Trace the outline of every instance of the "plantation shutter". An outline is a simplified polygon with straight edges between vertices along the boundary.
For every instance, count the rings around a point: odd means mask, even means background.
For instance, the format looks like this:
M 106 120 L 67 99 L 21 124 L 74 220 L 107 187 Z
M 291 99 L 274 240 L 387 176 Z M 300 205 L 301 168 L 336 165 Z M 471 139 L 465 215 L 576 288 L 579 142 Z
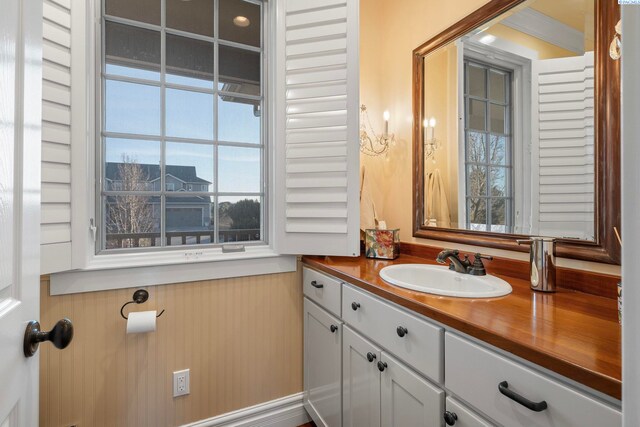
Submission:
M 359 252 L 359 103 L 358 0 L 286 0 L 278 10 L 276 29 L 276 73 L 275 186 L 276 217 L 275 222 L 275 246 L 279 253 L 358 256 Z
M 537 166 L 532 168 L 534 189 L 538 188 L 539 203 L 533 203 L 533 234 L 590 239 L 594 238 L 595 169 L 594 160 L 594 52 L 588 52 L 583 56 L 535 61 L 532 72 L 534 109 L 532 148 L 532 157 Z

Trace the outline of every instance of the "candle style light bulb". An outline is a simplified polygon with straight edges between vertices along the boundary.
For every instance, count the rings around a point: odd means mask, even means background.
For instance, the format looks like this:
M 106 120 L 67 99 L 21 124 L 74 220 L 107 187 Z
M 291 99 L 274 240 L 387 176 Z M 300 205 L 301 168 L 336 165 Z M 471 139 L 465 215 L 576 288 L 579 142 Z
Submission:
M 390 114 L 388 111 L 384 111 L 383 116 L 385 123 L 384 133 L 384 137 L 387 138 L 388 134 L 388 126 L 389 122 Z
M 431 117 L 429 120 L 430 134 L 430 138 L 428 139 L 432 140 L 435 139 L 435 131 L 436 121 L 435 117 Z

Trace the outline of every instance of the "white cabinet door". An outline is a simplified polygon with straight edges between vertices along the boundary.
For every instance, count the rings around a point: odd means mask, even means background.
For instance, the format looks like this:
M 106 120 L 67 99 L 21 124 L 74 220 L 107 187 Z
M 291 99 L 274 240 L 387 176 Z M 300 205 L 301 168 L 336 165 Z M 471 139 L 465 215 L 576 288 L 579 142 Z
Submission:
M 341 358 L 342 326 L 341 322 L 305 297 L 304 302 L 304 396 L 305 407 L 318 426 L 335 427 L 340 427 L 342 418 L 341 395 Z
M 359 335 L 347 326 L 343 330 L 343 423 L 345 427 L 380 427 L 380 372 L 377 367 L 377 363 L 380 359 L 381 353 L 380 349 Z
M 444 391 L 432 385 L 417 374 L 401 364 L 387 354 L 382 352 L 379 368 L 382 372 L 381 377 L 381 426 L 386 427 L 414 426 L 419 427 L 439 427 L 443 424 L 444 400 Z
M 494 425 L 485 420 L 480 416 L 455 399 L 450 396 L 446 398 L 446 412 L 444 415 L 445 424 L 450 426 L 461 427 L 493 427 Z

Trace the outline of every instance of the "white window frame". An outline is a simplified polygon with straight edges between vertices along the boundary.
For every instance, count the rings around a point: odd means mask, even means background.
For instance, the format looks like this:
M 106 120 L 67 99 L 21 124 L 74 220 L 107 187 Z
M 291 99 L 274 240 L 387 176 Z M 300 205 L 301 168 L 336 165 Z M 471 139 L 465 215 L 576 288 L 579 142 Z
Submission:
M 73 51 L 71 71 L 73 83 L 71 93 L 72 141 L 72 239 L 71 268 L 80 272 L 61 273 L 52 275 L 52 292 L 81 292 L 80 288 L 87 290 L 110 289 L 121 288 L 138 285 L 141 277 L 154 277 L 154 284 L 181 282 L 195 280 L 263 274 L 296 270 L 296 256 L 280 256 L 274 249 L 274 239 L 270 238 L 267 244 L 246 246 L 243 252 L 224 252 L 222 247 L 192 247 L 150 252 L 106 253 L 96 254 L 95 227 L 97 193 L 95 184 L 96 176 L 96 152 L 99 122 L 97 105 L 100 101 L 96 85 L 100 78 L 101 60 L 101 0 L 74 3 L 72 10 L 72 45 L 85 47 Z M 275 127 L 272 123 L 275 109 L 275 93 L 276 79 L 270 65 L 275 63 L 275 49 L 271 48 L 272 29 L 276 27 L 276 2 L 265 1 L 263 17 L 263 41 L 265 60 L 262 77 L 266 87 L 263 138 L 267 147 L 263 151 L 265 206 L 263 218 L 264 229 L 274 230 L 275 226 L 273 187 L 274 178 L 272 145 Z M 192 265 L 176 280 L 160 267 L 186 263 Z M 117 282 L 108 278 L 103 270 L 125 270 L 130 272 Z M 101 272 L 95 289 L 80 286 L 79 282 L 93 283 L 92 277 L 82 273 Z M 240 261 L 251 260 L 251 268 Z M 272 262 L 257 261 L 263 258 Z M 74 289 L 72 283 L 78 284 Z
M 512 209 L 514 213 L 512 234 L 530 234 L 531 224 L 531 195 L 532 189 L 531 172 L 531 61 L 530 52 L 510 52 L 495 49 L 472 39 L 468 39 L 458 43 L 458 71 L 460 82 L 464 82 L 464 58 L 466 57 L 503 68 L 513 70 L 512 81 L 512 104 L 514 108 L 512 123 L 512 168 L 523 173 L 512 173 L 513 203 Z M 459 180 L 461 188 L 458 194 L 459 200 L 459 224 L 466 224 L 466 189 L 464 156 L 459 156 L 458 161 Z M 458 114 L 459 120 L 464 120 L 464 89 L 462 85 L 458 85 L 459 110 Z M 465 148 L 464 129 L 460 126 L 459 135 L 459 152 L 464 153 Z M 516 109 L 517 104 L 523 107 Z

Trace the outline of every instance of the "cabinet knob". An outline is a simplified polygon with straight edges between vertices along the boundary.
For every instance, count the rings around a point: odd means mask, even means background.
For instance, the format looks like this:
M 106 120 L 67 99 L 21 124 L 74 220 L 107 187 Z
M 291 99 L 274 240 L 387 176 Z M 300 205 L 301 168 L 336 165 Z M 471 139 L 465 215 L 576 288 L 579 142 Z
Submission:
M 333 333 L 334 333 L 338 330 L 338 326 L 332 324 L 330 327 L 330 331 Z
M 448 426 L 452 426 L 455 425 L 458 418 L 456 413 L 448 411 L 445 411 L 443 417 L 445 422 Z
M 376 355 L 374 353 L 370 352 L 368 352 L 366 356 L 368 361 L 371 362 L 372 362 L 376 359 Z
M 399 337 L 404 337 L 407 333 L 408 335 L 408 330 L 407 328 L 402 326 L 398 326 L 396 330 Z
M 378 361 L 377 364 L 377 366 L 380 372 L 382 372 L 387 368 L 387 364 L 386 362 Z
M 352 302 L 351 305 L 352 310 L 354 311 L 358 310 L 359 307 L 360 309 L 360 303 L 354 302 Z
M 317 283 L 317 281 L 313 280 L 315 281 L 311 281 L 311 286 L 315 287 L 313 288 L 321 289 L 325 286 L 322 284 Z

